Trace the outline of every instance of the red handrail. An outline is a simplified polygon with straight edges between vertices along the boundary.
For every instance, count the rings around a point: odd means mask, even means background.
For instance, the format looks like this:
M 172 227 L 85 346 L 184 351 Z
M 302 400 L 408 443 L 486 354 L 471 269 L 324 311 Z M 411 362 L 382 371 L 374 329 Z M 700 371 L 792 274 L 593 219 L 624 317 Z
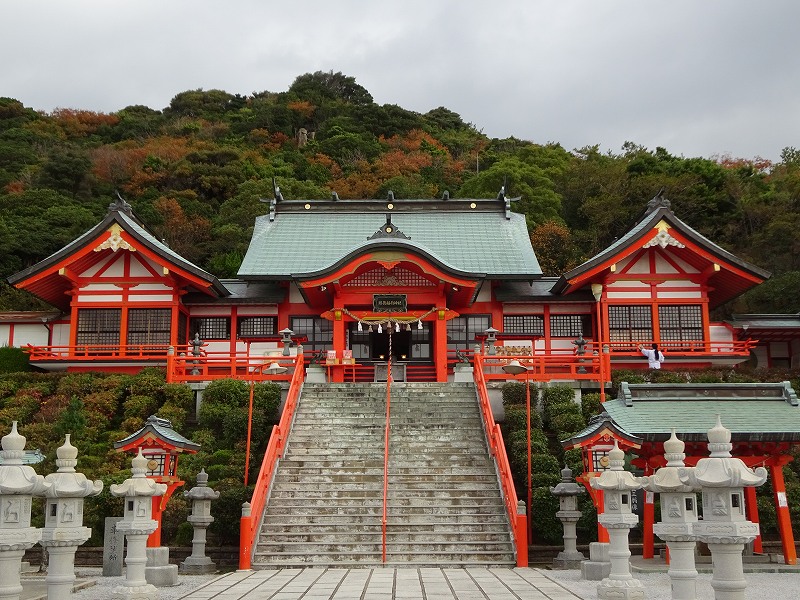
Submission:
M 512 530 L 516 551 L 518 567 L 528 567 L 528 538 L 527 515 L 518 513 L 518 500 L 510 468 L 500 427 L 495 421 L 489 400 L 483 369 L 484 356 L 475 353 L 474 360 L 474 377 L 490 451 L 497 464 L 504 501 Z
M 389 438 L 390 440 L 390 421 L 391 389 L 392 378 L 391 367 L 391 360 L 387 367 L 386 398 L 386 417 L 384 447 L 384 468 L 383 491 L 382 535 L 382 563 L 386 563 L 387 528 L 388 482 Z
M 250 514 L 243 514 L 240 521 L 240 539 L 239 570 L 250 570 L 252 558 L 252 551 L 257 532 L 267 499 L 267 495 L 275 473 L 278 459 L 283 457 L 286 448 L 285 444 L 289 434 L 302 387 L 304 379 L 304 363 L 302 354 L 298 354 L 295 360 L 294 372 L 291 376 L 291 382 L 284 408 L 278 425 L 274 425 L 264 456 L 250 504 Z

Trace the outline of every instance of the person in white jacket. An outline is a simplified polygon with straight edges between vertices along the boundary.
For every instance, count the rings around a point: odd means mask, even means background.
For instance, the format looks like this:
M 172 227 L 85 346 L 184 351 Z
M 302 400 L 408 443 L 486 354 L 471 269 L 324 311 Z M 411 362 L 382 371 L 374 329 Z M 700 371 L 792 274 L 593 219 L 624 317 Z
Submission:
M 664 355 L 658 348 L 658 344 L 653 343 L 651 348 L 645 348 L 641 345 L 639 345 L 639 349 L 644 356 L 648 359 L 648 366 L 652 369 L 661 369 L 661 364 L 664 360 Z

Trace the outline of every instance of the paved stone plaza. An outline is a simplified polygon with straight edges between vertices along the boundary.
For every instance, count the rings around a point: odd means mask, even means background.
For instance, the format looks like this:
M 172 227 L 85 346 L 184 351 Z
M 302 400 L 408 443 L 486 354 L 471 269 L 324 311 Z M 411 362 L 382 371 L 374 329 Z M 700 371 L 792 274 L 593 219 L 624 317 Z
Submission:
M 424 600 L 576 600 L 580 598 L 558 583 L 549 579 L 536 569 L 485 568 L 451 569 L 430 568 L 412 569 L 373 568 L 361 569 L 336 569 L 310 568 L 235 572 L 227 574 L 184 596 L 190 600 L 386 600 L 392 599 Z

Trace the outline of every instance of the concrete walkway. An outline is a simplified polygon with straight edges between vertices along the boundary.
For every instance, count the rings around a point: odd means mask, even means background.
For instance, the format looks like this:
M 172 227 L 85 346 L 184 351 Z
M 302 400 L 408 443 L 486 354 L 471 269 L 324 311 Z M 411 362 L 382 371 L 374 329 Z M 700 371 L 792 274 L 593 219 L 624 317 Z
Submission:
M 218 578 L 184 596 L 188 600 L 399 600 L 578 600 L 579 596 L 531 568 L 480 568 L 454 569 L 432 568 L 365 568 L 361 569 L 307 568 L 232 572 Z

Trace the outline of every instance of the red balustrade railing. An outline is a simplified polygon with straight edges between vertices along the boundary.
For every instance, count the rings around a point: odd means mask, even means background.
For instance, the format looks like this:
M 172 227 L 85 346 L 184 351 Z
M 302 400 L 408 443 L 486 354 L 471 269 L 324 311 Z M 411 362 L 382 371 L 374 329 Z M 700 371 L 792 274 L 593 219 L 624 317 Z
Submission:
M 497 464 L 504 501 L 513 533 L 518 567 L 528 567 L 528 531 L 526 514 L 518 514 L 518 500 L 506 452 L 500 425 L 495 422 L 488 395 L 484 373 L 483 362 L 486 357 L 476 353 L 474 357 L 474 377 L 490 451 Z
M 251 500 L 249 514 L 243 514 L 240 521 L 240 540 L 239 569 L 244 570 L 250 569 L 251 565 L 253 548 L 263 514 L 271 484 L 277 468 L 278 460 L 284 456 L 286 447 L 286 441 L 290 432 L 304 379 L 304 363 L 302 353 L 293 359 L 294 363 L 294 371 L 290 377 L 290 386 L 280 421 L 274 426 L 267 446 Z
M 160 359 L 165 360 L 170 346 L 163 344 L 132 344 L 128 345 L 110 344 L 43 346 L 36 346 L 28 344 L 25 348 L 31 362 L 42 361 L 92 361 L 98 358 L 119 359 Z
M 383 501 L 382 524 L 382 562 L 386 564 L 387 542 L 388 492 L 388 477 L 390 430 L 391 404 L 391 395 L 392 373 L 391 364 L 389 364 L 387 372 L 386 393 L 386 416 L 384 446 L 384 462 L 383 485 Z

